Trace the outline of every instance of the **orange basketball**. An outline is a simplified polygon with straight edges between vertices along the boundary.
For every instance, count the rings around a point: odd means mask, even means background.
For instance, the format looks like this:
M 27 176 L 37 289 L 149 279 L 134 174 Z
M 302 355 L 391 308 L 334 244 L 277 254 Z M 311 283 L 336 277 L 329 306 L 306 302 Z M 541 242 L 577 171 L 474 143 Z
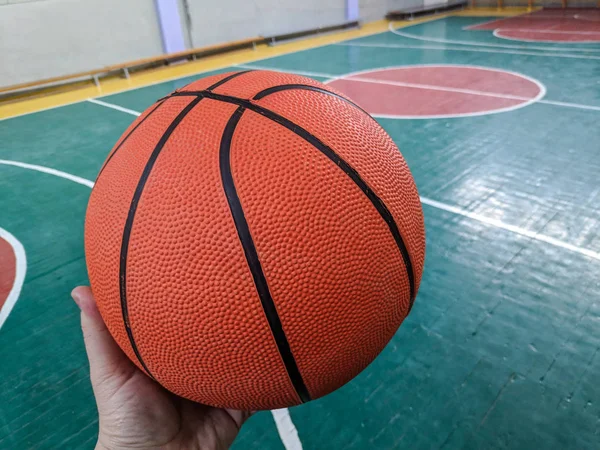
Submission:
M 349 99 L 318 82 L 295 75 L 263 71 L 246 71 L 212 76 L 194 82 L 154 104 L 130 126 L 106 160 L 91 195 L 86 216 L 85 245 L 90 281 L 101 313 L 113 337 L 135 364 L 167 389 L 189 399 L 214 406 L 251 410 L 279 408 L 299 404 L 334 391 L 357 375 L 382 351 L 410 310 L 421 280 L 425 249 L 424 226 L 420 201 L 411 173 L 393 141 L 371 117 Z

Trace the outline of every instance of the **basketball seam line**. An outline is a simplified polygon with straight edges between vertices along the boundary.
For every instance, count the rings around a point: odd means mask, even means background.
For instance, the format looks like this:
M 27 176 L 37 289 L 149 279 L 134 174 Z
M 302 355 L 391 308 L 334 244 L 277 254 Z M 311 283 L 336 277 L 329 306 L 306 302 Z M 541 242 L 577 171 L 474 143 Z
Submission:
M 173 96 L 199 96 L 244 107 L 269 119 L 285 127 L 309 143 L 326 156 L 353 180 L 371 202 L 388 226 L 400 252 L 406 269 L 410 287 L 409 312 L 412 308 L 416 292 L 413 267 L 407 248 L 391 213 L 385 204 L 360 176 L 358 172 L 332 149 L 311 133 L 288 119 L 270 110 L 245 99 L 206 91 L 190 91 L 179 93 L 174 93 Z
M 272 334 L 290 380 L 298 396 L 302 402 L 308 402 L 311 398 L 294 357 L 273 299 L 271 295 L 265 275 L 261 265 L 259 256 L 237 192 L 231 169 L 230 159 L 232 139 L 236 128 L 246 108 L 240 105 L 229 119 L 222 136 L 219 153 L 219 164 L 223 187 L 240 242 L 260 300 Z
M 237 77 L 246 73 L 252 72 L 255 70 L 253 69 L 248 70 L 236 72 L 220 80 L 207 88 L 206 87 L 206 91 L 211 91 L 216 88 Z M 197 92 L 195 91 L 182 91 L 186 88 L 196 82 L 198 80 L 194 80 L 183 87 L 178 89 L 164 97 L 158 99 L 156 102 L 162 102 L 165 100 L 174 96 L 181 96 L 181 95 L 185 96 L 187 92 Z
M 134 193 L 126 221 L 121 248 L 120 263 L 120 295 L 122 314 L 124 323 L 130 344 L 138 360 L 149 376 L 155 378 L 149 370 L 140 354 L 134 339 L 132 331 L 130 326 L 126 295 L 126 270 L 128 246 L 131 229 L 137 206 L 147 179 L 154 164 L 164 145 L 177 126 L 195 105 L 199 103 L 203 96 L 199 96 L 185 107 L 171 123 L 161 138 L 147 162 L 141 177 Z M 152 110 L 137 123 L 134 127 L 121 141 L 117 147 L 109 156 L 96 177 L 96 185 L 105 168 L 113 157 L 129 138 L 170 96 L 158 100 Z M 245 70 L 233 74 L 224 78 L 211 86 L 207 89 L 213 89 L 236 77 L 254 70 Z
M 96 178 L 96 184 L 102 173 L 107 166 L 110 161 L 129 138 L 142 124 L 149 117 L 164 103 L 165 98 L 162 99 L 160 99 L 153 109 L 137 123 L 133 129 L 124 137 L 117 147 L 108 157 L 106 161 L 100 170 Z
M 253 98 L 253 100 L 259 100 L 265 97 L 274 93 L 289 90 L 309 90 L 325 94 L 337 98 L 346 102 L 350 104 L 361 111 L 365 114 L 370 118 L 372 117 L 362 108 L 358 105 L 352 101 L 338 94 L 316 86 L 307 85 L 299 84 L 288 84 L 286 85 L 279 85 L 274 87 L 268 88 L 256 94 Z
M 377 125 L 378 128 L 384 131 L 380 124 L 365 110 L 357 104 L 345 97 L 334 92 L 321 88 L 315 86 L 298 84 L 292 84 L 288 85 L 282 85 L 266 89 L 260 92 L 253 97 L 253 100 L 259 100 L 275 92 L 288 90 L 299 89 L 311 90 L 337 98 L 351 105 L 365 114 L 367 118 Z M 276 89 L 280 87 L 284 89 Z
M 208 91 L 211 91 L 233 79 L 239 76 L 253 71 L 254 70 L 246 70 L 244 71 L 240 71 L 232 74 L 220 80 L 207 88 Z
M 128 249 L 132 226 L 139 201 L 141 197 L 143 190 L 155 163 L 164 146 L 179 124 L 185 117 L 204 97 L 198 96 L 183 109 L 169 125 L 152 152 L 147 162 L 141 175 L 132 198 L 124 229 L 120 254 L 119 286 L 121 305 L 123 320 L 128 337 L 133 350 L 138 360 L 147 373 L 151 378 L 155 379 L 143 360 L 135 342 L 129 318 L 129 313 L 127 303 L 126 281 Z

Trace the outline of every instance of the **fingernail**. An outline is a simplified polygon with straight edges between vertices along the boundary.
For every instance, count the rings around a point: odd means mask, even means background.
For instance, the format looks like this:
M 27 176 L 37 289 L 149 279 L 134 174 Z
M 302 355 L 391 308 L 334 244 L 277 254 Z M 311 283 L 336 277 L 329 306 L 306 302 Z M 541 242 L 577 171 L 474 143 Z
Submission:
M 81 309 L 81 303 L 80 305 L 81 299 L 79 295 L 76 290 L 73 290 L 71 293 L 71 295 L 73 299 L 79 308 Z

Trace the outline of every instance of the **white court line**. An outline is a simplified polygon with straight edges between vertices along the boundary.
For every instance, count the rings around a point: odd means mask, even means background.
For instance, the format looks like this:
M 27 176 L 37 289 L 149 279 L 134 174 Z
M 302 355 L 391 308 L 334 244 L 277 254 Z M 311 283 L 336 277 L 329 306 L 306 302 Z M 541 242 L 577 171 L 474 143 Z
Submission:
M 339 80 L 350 81 L 354 81 L 406 87 L 428 90 L 432 90 L 462 93 L 474 95 L 508 99 L 520 100 L 527 103 L 516 105 L 520 107 L 526 106 L 532 103 L 539 103 L 557 106 L 596 111 L 600 111 L 600 106 L 588 105 L 565 102 L 546 100 L 542 99 L 546 91 L 545 86 L 535 98 L 503 94 L 467 89 L 454 88 L 422 84 L 387 81 L 363 77 L 357 78 L 345 78 L 343 77 Z M 500 112 L 500 110 L 493 110 L 491 111 L 486 111 L 486 113 Z M 455 117 L 453 114 L 451 117 Z
M 588 105 L 557 101 L 547 100 L 544 99 L 537 102 L 539 103 L 557 106 L 573 108 L 594 111 L 600 111 L 600 106 Z
M 542 86 L 541 94 L 534 98 L 514 96 L 502 94 L 487 93 L 483 91 L 466 90 L 455 88 L 435 87 L 435 86 L 396 82 L 391 82 L 367 78 L 355 79 L 350 79 L 344 78 L 352 74 L 339 75 L 317 72 L 309 72 L 297 70 L 281 70 L 273 68 L 266 68 L 264 69 L 287 73 L 293 73 L 301 75 L 329 78 L 328 82 L 340 79 L 348 81 L 357 81 L 396 85 L 416 88 L 429 89 L 433 89 L 445 91 L 470 93 L 476 95 L 484 95 L 492 97 L 507 98 L 525 101 L 529 104 L 534 102 L 563 107 L 596 111 L 600 111 L 600 106 L 588 105 L 540 99 L 545 95 L 546 89 L 538 81 L 525 76 L 522 73 L 517 75 L 529 79 Z M 94 101 L 92 103 L 109 108 L 118 110 L 138 117 L 141 113 L 106 102 Z M 447 118 L 456 117 L 456 115 L 448 115 L 450 116 L 416 117 L 411 116 L 406 118 Z M 253 68 L 261 70 L 263 67 L 251 65 L 237 65 L 234 67 Z M 404 118 L 400 116 L 376 115 L 373 116 L 384 118 Z M 368 72 L 376 70 L 381 70 L 386 68 L 369 69 Z M 501 112 L 499 109 L 491 112 Z M 475 67 L 465 65 L 462 67 Z M 399 68 L 404 66 L 398 66 Z
M 547 15 L 538 15 L 534 16 L 530 15 L 532 13 L 527 13 L 520 15 L 516 16 L 512 16 L 501 18 L 497 18 L 490 20 L 462 27 L 461 30 L 472 31 L 491 31 L 488 29 L 477 29 L 476 27 L 489 24 L 496 22 L 500 22 L 510 20 L 516 20 L 514 19 L 522 20 L 524 19 L 528 21 L 532 19 L 540 19 L 544 20 L 551 19 L 557 19 L 557 16 Z M 571 18 L 578 19 L 578 14 L 574 14 L 571 16 L 560 16 L 560 18 Z
M 500 54 L 525 55 L 543 57 L 552 57 L 589 60 L 600 60 L 600 56 L 588 55 L 577 55 L 554 53 L 542 53 L 507 50 L 498 50 L 470 47 L 456 47 L 428 45 L 423 45 L 419 46 L 398 44 L 372 43 L 361 43 L 343 42 L 332 45 L 343 46 L 370 47 L 409 49 L 419 49 L 442 50 L 453 51 L 474 52 Z
M 0 311 L 0 329 L 8 316 L 15 304 L 19 296 L 24 280 L 26 268 L 26 259 L 23 247 L 19 241 L 6 231 L 0 228 L 0 238 L 4 238 L 14 249 L 17 260 L 17 268 L 13 287 L 4 305 Z M 298 434 L 287 409 L 272 410 L 272 412 L 279 434 L 286 450 L 302 450 L 302 445 L 299 439 Z M 0 160 L 0 165 L 7 165 L 40 172 L 56 176 L 92 188 L 94 187 L 94 182 L 90 180 L 58 170 L 42 166 L 7 160 Z M 119 110 L 128 114 L 139 115 L 137 112 L 123 108 Z
M 565 249 L 600 261 L 600 253 L 570 244 L 548 236 L 519 227 L 507 224 L 499 220 L 490 218 L 453 206 L 449 205 L 433 200 L 427 198 L 421 197 L 421 202 L 426 205 L 474 220 L 485 224 L 527 237 L 534 240 L 541 241 L 556 247 Z
M 0 238 L 8 242 L 13 249 L 16 259 L 15 276 L 12 287 L 4 304 L 0 309 L 0 330 L 16 303 L 18 299 L 24 282 L 27 266 L 26 254 L 23 246 L 19 240 L 7 231 L 0 227 Z
M 325 78 L 336 78 L 340 76 L 328 73 L 308 71 L 301 71 L 289 69 L 283 69 L 257 65 L 251 64 L 236 64 L 235 67 L 251 69 L 262 70 L 268 70 L 278 72 L 303 75 L 311 77 L 311 76 Z
M 365 77 L 346 78 L 345 77 L 338 79 L 345 81 L 352 81 L 387 85 L 412 88 L 448 92 L 462 93 L 472 95 L 514 100 L 527 101 L 533 100 L 532 97 L 515 96 L 515 95 L 497 93 L 475 90 L 432 85 L 426 84 L 402 82 L 391 81 Z
M 600 23 L 600 16 L 597 18 L 599 19 L 587 17 L 577 14 L 576 13 L 573 17 L 578 20 L 588 21 L 591 22 Z
M 502 72 L 508 72 L 508 71 L 489 68 L 481 66 L 463 65 L 435 64 L 424 64 L 422 65 L 392 66 L 381 67 L 339 75 L 317 72 L 300 71 L 296 70 L 280 69 L 250 65 L 238 65 L 237 67 L 262 70 L 271 70 L 279 72 L 327 78 L 330 78 L 323 83 L 328 84 L 337 80 L 362 82 L 394 86 L 406 87 L 419 89 L 461 93 L 498 98 L 519 100 L 524 101 L 531 101 L 532 97 L 526 97 L 468 89 L 456 88 L 416 83 L 412 83 L 378 79 L 366 77 L 354 77 L 359 74 L 387 70 L 420 67 L 454 67 L 477 68 Z M 509 72 L 533 82 L 545 93 L 545 87 L 538 81 L 517 73 Z
M 466 31 L 490 31 L 488 30 L 473 30 L 473 28 L 484 25 L 491 24 L 491 23 L 503 21 L 516 18 L 514 17 L 516 16 L 509 16 L 511 17 L 497 18 L 493 19 L 462 27 L 461 30 Z
M 542 42 L 551 43 L 563 43 L 567 41 L 552 40 L 542 39 L 537 40 L 517 37 L 508 36 L 501 34 L 515 29 L 495 29 L 492 34 L 497 38 L 511 41 L 530 42 L 538 43 Z M 600 40 L 584 40 L 580 41 L 570 41 L 579 44 L 600 44 Z M 556 31 L 546 30 L 545 32 L 557 33 Z M 600 36 L 600 32 L 596 32 L 594 33 Z M 524 30 L 527 31 L 534 31 L 532 30 Z
M 111 103 L 105 102 L 94 98 L 90 98 L 86 101 L 93 103 L 123 112 L 136 116 L 140 116 L 141 114 L 142 113 L 126 108 Z
M 568 34 L 590 35 L 600 35 L 600 31 L 569 31 L 546 29 L 530 29 L 524 28 L 526 29 L 514 28 L 497 28 L 494 30 L 503 31 L 518 31 L 522 32 L 543 33 Z
M 502 94 L 486 93 L 482 91 L 466 90 L 460 90 L 456 88 L 449 88 L 437 87 L 426 85 L 413 84 L 405 83 L 409 87 L 454 91 L 484 95 L 495 97 L 516 99 L 529 102 L 518 107 L 526 106 L 532 103 L 539 103 L 563 107 L 595 111 L 600 111 L 600 106 L 573 103 L 549 100 L 543 99 L 546 92 L 545 86 L 537 80 L 520 73 L 497 69 L 483 66 L 465 65 L 437 64 L 422 64 L 424 65 L 381 67 L 357 72 L 353 72 L 341 75 L 319 72 L 309 72 L 298 70 L 281 70 L 276 68 L 264 67 L 252 65 L 237 65 L 237 67 L 271 70 L 287 73 L 328 78 L 330 78 L 323 83 L 328 84 L 336 80 L 355 81 L 371 82 L 383 84 L 400 85 L 404 83 L 398 82 L 391 82 L 361 77 L 360 79 L 355 78 L 351 79 L 345 78 L 355 74 L 395 68 L 410 67 L 442 66 L 457 67 L 472 67 L 503 72 L 512 73 L 535 83 L 540 87 L 540 94 L 534 98 L 514 96 Z M 456 115 L 416 116 L 409 116 L 381 115 L 373 114 L 373 117 L 397 119 L 407 118 L 414 119 L 448 118 L 461 117 Z M 495 110 L 493 111 L 488 111 L 484 114 L 500 112 L 505 110 Z M 473 113 L 476 115 L 483 115 L 478 113 Z M 466 116 L 474 115 L 470 113 Z
M 535 79 L 524 74 L 512 71 L 477 65 L 459 64 L 420 64 L 400 66 L 390 66 L 377 68 L 376 71 L 392 70 L 397 69 L 428 68 L 459 68 L 476 69 L 507 74 L 522 78 L 536 85 L 538 89 L 538 94 L 534 97 L 525 97 L 468 89 L 412 83 L 399 82 L 369 78 L 360 75 L 372 73 L 374 70 L 370 69 L 348 73 L 343 76 L 324 82 L 328 84 L 337 80 L 369 82 L 386 85 L 391 85 L 428 90 L 434 90 L 448 92 L 453 92 L 507 99 L 515 99 L 523 102 L 518 104 L 494 109 L 476 112 L 447 114 L 425 115 L 404 115 L 372 114 L 374 117 L 392 119 L 438 119 L 472 117 L 513 111 L 530 105 L 541 100 L 546 95 L 546 88 L 542 83 Z
M 286 450 L 302 450 L 303 447 L 299 438 L 297 430 L 292 420 L 288 408 L 271 410 L 275 423 L 283 444 Z
M 93 182 L 87 179 L 76 176 L 71 174 L 47 167 L 15 161 L 10 160 L 6 160 L 0 159 L 0 165 L 5 165 L 14 166 L 30 170 L 32 170 L 52 175 L 69 180 L 82 185 L 92 188 L 95 184 Z
M 483 43 L 470 41 L 456 40 L 452 40 L 416 35 L 399 31 L 393 27 L 393 22 L 390 22 L 389 27 L 389 31 L 395 34 L 409 39 L 447 44 L 457 44 L 478 47 L 485 47 L 511 49 L 524 50 L 562 51 L 581 52 L 600 52 L 600 49 L 585 49 L 574 47 L 569 47 L 553 48 L 543 47 L 523 46 L 503 44 L 499 44 Z M 343 45 L 343 41 L 342 43 L 337 43 Z

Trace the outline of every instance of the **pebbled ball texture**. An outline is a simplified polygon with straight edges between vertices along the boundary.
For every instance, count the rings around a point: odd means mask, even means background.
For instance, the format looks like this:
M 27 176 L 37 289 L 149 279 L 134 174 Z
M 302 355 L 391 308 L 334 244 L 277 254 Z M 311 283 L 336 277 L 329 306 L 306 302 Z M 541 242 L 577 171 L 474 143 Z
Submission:
M 113 337 L 130 359 L 167 389 L 186 398 L 213 406 L 252 410 L 282 408 L 302 402 L 287 369 L 259 295 L 222 181 L 223 134 L 232 116 L 244 106 L 229 146 L 229 169 L 268 288 L 297 368 L 311 398 L 321 397 L 350 381 L 380 353 L 411 309 L 408 269 L 388 224 L 360 186 L 339 166 L 297 131 L 298 126 L 333 151 L 353 169 L 391 213 L 411 260 L 416 294 L 422 273 L 425 247 L 424 226 L 420 201 L 411 173 L 393 141 L 373 119 L 339 94 L 331 95 L 308 87 L 334 92 L 319 82 L 295 75 L 254 70 L 240 75 L 222 74 L 198 80 L 152 106 L 130 126 L 106 160 L 91 195 L 86 218 L 85 243 L 89 277 L 101 313 Z M 270 117 L 258 105 L 294 123 L 292 130 Z M 211 88 L 212 95 L 197 101 L 197 94 Z M 268 88 L 300 84 L 270 91 L 267 95 L 256 95 Z

